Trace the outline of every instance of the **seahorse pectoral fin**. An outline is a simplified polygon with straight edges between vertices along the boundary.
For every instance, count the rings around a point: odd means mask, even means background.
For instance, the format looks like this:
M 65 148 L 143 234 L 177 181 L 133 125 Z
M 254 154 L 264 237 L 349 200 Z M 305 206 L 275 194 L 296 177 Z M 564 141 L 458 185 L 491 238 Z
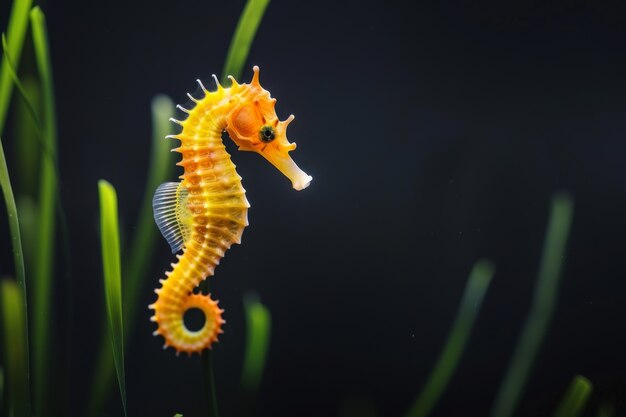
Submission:
M 167 182 L 160 185 L 155 192 L 153 199 L 153 210 L 155 221 L 160 231 L 170 246 L 173 254 L 181 250 L 189 236 L 189 226 L 191 215 L 187 207 L 188 190 L 181 183 L 177 182 Z

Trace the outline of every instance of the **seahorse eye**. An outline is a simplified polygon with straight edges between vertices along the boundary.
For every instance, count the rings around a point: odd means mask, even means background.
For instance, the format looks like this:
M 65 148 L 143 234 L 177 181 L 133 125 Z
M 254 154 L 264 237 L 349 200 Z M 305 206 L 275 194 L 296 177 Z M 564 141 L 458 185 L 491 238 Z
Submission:
M 263 126 L 260 131 L 259 136 L 260 136 L 260 140 L 267 143 L 272 141 L 275 137 L 275 132 L 273 127 L 271 126 Z

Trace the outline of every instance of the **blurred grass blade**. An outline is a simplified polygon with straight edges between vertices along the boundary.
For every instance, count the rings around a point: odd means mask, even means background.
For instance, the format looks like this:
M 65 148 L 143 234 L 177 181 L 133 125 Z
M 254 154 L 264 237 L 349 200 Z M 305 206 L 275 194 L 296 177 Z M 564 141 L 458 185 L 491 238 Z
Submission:
M 52 66 L 50 58 L 48 36 L 47 28 L 44 14 L 38 6 L 35 6 L 30 13 L 34 49 L 37 66 L 42 89 L 43 121 L 44 134 L 46 150 L 51 153 L 52 163 L 56 157 L 56 137 L 57 133 L 56 120 L 56 112 L 52 70 Z M 32 103 L 28 100 L 29 106 L 34 109 Z M 34 111 L 34 118 L 37 122 L 36 111 Z
M 183 417 L 183 415 L 181 414 L 175 414 L 174 417 Z
M 554 417 L 578 417 L 582 412 L 589 399 L 593 388 L 591 382 L 586 378 L 580 375 L 576 375 L 572 381 L 556 412 L 555 412 Z
M 243 395 L 241 403 L 242 416 L 252 415 L 254 411 L 254 404 L 258 391 L 267 359 L 270 338 L 271 326 L 271 316 L 269 310 L 260 302 L 255 294 L 246 294 L 244 297 L 244 306 L 246 318 L 247 334 L 243 367 L 241 386 Z
M 133 238 L 129 255 L 123 266 L 124 275 L 123 294 L 124 328 L 127 336 L 133 327 L 138 308 L 139 293 L 143 280 L 154 255 L 155 245 L 159 236 L 156 225 L 153 220 L 152 205 L 152 197 L 159 184 L 166 181 L 174 171 L 175 165 L 171 151 L 172 141 L 164 138 L 171 133 L 172 126 L 168 119 L 174 116 L 175 107 L 171 99 L 164 95 L 158 95 L 152 101 L 152 132 L 151 155 L 149 164 L 148 177 L 139 216 L 136 222 L 138 226 Z M 94 375 L 87 415 L 94 416 L 99 415 L 110 390 L 113 374 L 113 357 L 111 353 L 108 340 L 103 338 L 101 342 Z
M 28 159 L 25 163 L 26 167 L 31 168 L 31 172 L 26 174 L 27 177 L 33 177 L 38 168 L 33 165 L 40 161 L 38 157 L 40 153 L 50 160 L 55 170 L 56 179 L 60 178 L 56 159 L 55 150 L 48 141 L 44 140 L 44 129 L 37 110 L 34 105 L 30 94 L 26 91 L 26 87 L 22 84 L 16 73 L 6 41 L 6 37 L 2 36 L 2 43 L 3 49 L 7 63 L 7 69 L 22 100 L 20 101 L 24 119 L 20 121 L 26 129 L 26 132 L 31 134 L 31 142 L 26 149 L 27 152 L 34 153 L 35 157 L 32 155 L 27 155 Z M 18 131 L 15 135 L 20 138 L 17 148 L 24 146 L 23 143 L 30 142 L 19 134 L 23 133 Z M 37 141 L 42 151 L 41 152 L 33 146 Z M 35 91 L 34 96 L 39 97 L 39 92 Z M 26 168 L 20 167 L 20 172 Z M 53 100 L 50 104 L 54 105 Z M 34 189 L 32 194 L 34 197 Z M 51 113 L 54 114 L 54 109 Z M 55 120 L 51 122 L 54 124 Z
M 21 288 L 23 295 L 25 314 L 26 310 L 26 284 L 24 258 L 18 215 L 18 213 L 12 188 L 1 138 L 0 139 L 0 182 L 8 216 L 8 220 L 11 237 L 12 250 L 14 261 L 15 272 L 18 284 Z M 27 324 L 26 315 L 24 315 L 25 324 Z
M 551 212 L 545 238 L 541 261 L 530 312 L 528 316 L 508 369 L 500 388 L 491 413 L 492 417 L 510 417 L 517 406 L 532 366 L 548 328 L 556 302 L 558 283 L 564 263 L 566 245 L 573 215 L 573 202 L 567 193 L 557 193 L 552 197 Z
M 32 0 L 14 0 L 9 20 L 7 33 L 9 50 L 13 52 L 14 63 L 16 67 L 19 65 L 24 39 L 28 24 L 28 15 L 32 4 Z M 0 67 L 0 137 L 3 133 L 12 92 L 13 85 L 10 74 L 6 68 L 8 64 L 3 53 L 3 58 Z
M 137 309 L 138 292 L 141 287 L 142 277 L 145 277 L 146 267 L 151 262 L 157 240 L 160 236 L 153 219 L 152 199 L 155 191 L 158 186 L 169 179 L 174 172 L 175 163 L 171 150 L 173 141 L 164 137 L 171 133 L 172 126 L 169 119 L 175 115 L 175 106 L 171 99 L 164 95 L 158 95 L 151 102 L 152 116 L 152 140 L 149 170 L 139 215 L 136 223 L 138 226 L 133 238 L 128 260 L 124 265 L 125 278 L 124 285 L 124 307 L 126 328 L 132 327 Z
M 39 220 L 37 226 L 36 247 L 33 276 L 33 309 L 38 312 L 33 317 L 33 331 L 32 335 L 33 349 L 34 405 L 37 416 L 42 416 L 49 413 L 47 393 L 50 385 L 49 376 L 49 367 L 53 362 L 54 353 L 50 349 L 54 344 L 50 337 L 52 318 L 51 300 L 53 295 L 52 282 L 54 269 L 56 224 L 55 219 L 55 206 L 57 202 L 57 178 L 54 160 L 56 153 L 56 113 L 54 99 L 53 81 L 45 16 L 39 7 L 34 7 L 31 11 L 30 15 L 34 49 L 38 72 L 42 87 L 44 143 L 46 149 L 50 152 L 51 158 L 41 158 L 38 209 Z
M 269 312 L 265 306 L 261 304 L 256 295 L 248 294 L 244 298 L 244 307 L 246 316 L 247 330 L 247 335 L 243 368 L 242 379 L 242 387 L 248 396 L 253 396 L 258 390 L 265 365 L 269 346 L 271 326 L 271 317 Z
M 0 280 L 0 304 L 2 316 L 3 344 L 4 361 L 7 383 L 7 408 L 13 411 L 13 417 L 31 417 L 29 399 L 28 361 L 26 316 L 24 314 L 24 301 L 22 293 L 18 287 L 12 280 Z
M 100 219 L 101 239 L 105 297 L 111 344 L 124 412 L 127 416 L 124 365 L 124 357 L 122 303 L 121 272 L 118 214 L 116 192 L 112 185 L 101 179 L 98 184 L 99 188 L 100 208 Z
M 20 139 L 15 143 L 15 151 L 16 171 L 18 182 L 17 187 L 19 196 L 28 196 L 35 199 L 36 194 L 40 161 L 40 154 L 38 146 L 41 141 L 42 143 L 41 130 L 38 130 L 33 121 L 33 114 L 30 108 L 34 107 L 35 114 L 41 112 L 40 99 L 40 83 L 33 77 L 25 77 L 23 81 L 24 96 L 29 98 L 29 103 L 22 99 L 16 103 L 15 112 L 15 128 L 14 133 L 15 137 Z
M 256 33 L 270 0 L 248 0 L 240 18 L 230 45 L 222 72 L 222 83 L 226 84 L 228 75 L 232 75 L 235 79 L 240 80 L 242 69 L 248 57 L 249 52 Z
M 8 291 L 7 296 L 11 299 L 3 299 L 2 305 L 5 310 L 10 308 L 11 314 L 5 317 L 7 321 L 15 315 L 16 319 L 11 323 L 4 323 L 3 328 L 5 329 L 4 340 L 7 341 L 11 340 L 11 343 L 2 343 L 6 347 L 4 364 L 7 368 L 8 379 L 14 383 L 17 390 L 15 395 L 25 397 L 25 413 L 30 413 L 29 350 L 27 335 L 20 336 L 21 333 L 15 333 L 15 337 L 22 338 L 24 343 L 16 342 L 21 353 L 24 357 L 23 362 L 12 365 L 14 359 L 18 362 L 17 353 L 8 350 L 13 349 L 13 340 L 11 334 L 15 332 L 27 332 L 28 327 L 27 312 L 27 294 L 24 259 L 17 208 L 12 189 L 7 165 L 1 138 L 0 139 L 0 184 L 7 210 L 15 272 L 21 293 L 16 296 L 10 294 L 13 290 L 8 287 L 15 284 L 4 284 Z M 7 304 L 16 300 L 20 301 L 17 307 Z M 25 386 L 19 385 L 23 378 Z M 26 390 L 22 395 L 21 389 Z M 21 403 L 22 399 L 15 399 Z
M 444 347 L 440 354 L 439 358 L 422 391 L 416 399 L 406 417 L 422 417 L 428 415 L 443 393 L 456 367 L 465 347 L 486 292 L 493 277 L 495 269 L 492 263 L 487 260 L 480 260 L 474 266 L 470 274 L 460 306 L 458 313 Z
M 15 71 L 4 35 L 2 38 L 2 44 L 6 60 L 8 64 L 7 69 L 15 85 L 22 100 L 20 102 L 24 111 L 24 119 L 22 122 L 32 136 L 31 141 L 27 149 L 28 152 L 32 152 L 37 156 L 28 155 L 29 162 L 35 164 L 39 159 L 38 157 L 40 153 L 52 163 L 55 173 L 57 179 L 60 178 L 55 151 L 56 139 L 49 141 L 44 140 L 44 129 L 37 110 L 34 105 L 30 95 L 26 88 L 21 82 Z M 22 132 L 16 132 L 17 137 L 19 137 L 18 148 L 24 146 L 21 142 L 28 142 L 28 139 L 24 139 L 20 134 Z M 32 172 L 26 175 L 34 177 L 37 167 L 31 167 Z M 40 145 L 41 152 L 33 146 L 35 141 Z M 54 100 L 50 103 L 53 107 L 50 113 L 54 115 Z M 35 91 L 34 96 L 39 98 L 39 92 Z M 56 133 L 56 126 L 52 131 L 53 137 Z M 56 124 L 56 120 L 52 120 L 52 125 Z M 30 167 L 30 163 L 25 163 L 27 167 Z M 26 168 L 20 167 L 20 172 Z

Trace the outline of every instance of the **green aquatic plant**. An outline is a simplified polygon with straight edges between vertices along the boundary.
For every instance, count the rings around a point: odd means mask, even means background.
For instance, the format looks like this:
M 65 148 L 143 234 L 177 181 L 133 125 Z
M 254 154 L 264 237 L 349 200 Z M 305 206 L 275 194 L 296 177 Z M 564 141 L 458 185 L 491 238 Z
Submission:
M 100 204 L 100 227 L 104 283 L 106 306 L 109 329 L 109 334 L 123 407 L 125 416 L 127 414 L 124 363 L 124 339 L 122 305 L 122 295 L 120 249 L 119 229 L 117 207 L 117 195 L 112 185 L 101 179 L 98 184 Z
M 32 343 L 33 359 L 35 411 L 40 415 L 47 414 L 46 388 L 49 384 L 49 364 L 52 363 L 49 347 L 54 345 L 50 340 L 52 305 L 52 283 L 54 267 L 54 246 L 56 230 L 55 212 L 58 196 L 57 176 L 55 166 L 57 137 L 56 118 L 52 70 L 45 17 L 40 8 L 36 6 L 31 10 L 30 17 L 36 61 L 43 94 L 43 139 L 46 147 L 51 154 L 51 158 L 41 158 L 40 183 L 37 213 L 36 240 L 37 244 L 33 261 L 33 302 L 39 313 L 33 316 L 33 338 Z
M 138 310 L 139 290 L 145 276 L 144 266 L 152 261 L 156 242 L 157 232 L 152 219 L 152 194 L 158 185 L 166 180 L 170 174 L 172 155 L 170 151 L 170 143 L 163 138 L 170 133 L 171 127 L 168 120 L 174 113 L 174 104 L 168 97 L 161 95 L 154 98 L 151 105 L 152 115 L 152 132 L 151 149 L 147 181 L 137 222 L 138 226 L 132 240 L 130 252 L 122 266 L 122 272 L 124 277 L 122 292 L 122 305 L 124 313 L 124 327 L 127 338 L 129 330 L 133 328 L 136 314 Z M 87 415 L 96 416 L 102 407 L 109 392 L 113 376 L 113 359 L 108 338 L 102 337 L 96 361 L 96 366 L 88 408 Z
M 2 63 L 0 67 L 0 184 L 7 210 L 16 278 L 22 293 L 23 315 L 23 323 L 26 329 L 28 325 L 27 314 L 27 289 L 23 247 L 18 212 L 15 198 L 6 161 L 6 157 L 2 143 L 2 135 L 13 85 L 11 66 L 7 52 L 7 48 L 16 51 L 17 55 L 21 54 L 23 41 L 27 26 L 30 1 L 26 0 L 14 2 L 11 14 L 8 33 L 12 40 L 9 48 L 5 35 L 2 35 L 3 51 Z M 27 360 L 25 370 L 28 380 L 29 365 Z M 26 340 L 25 346 L 27 359 L 28 357 L 28 340 Z
M 424 388 L 405 417 L 422 417 L 428 415 L 443 393 L 453 373 L 464 350 L 475 320 L 483 301 L 486 292 L 493 277 L 495 269 L 493 264 L 487 260 L 481 260 L 475 264 L 470 274 L 457 316 L 436 364 Z
M 11 49 L 18 58 L 21 54 L 23 41 L 27 26 L 31 1 L 17 1 L 13 5 L 8 30 L 10 42 L 2 34 L 3 50 L 2 63 L 0 67 L 0 185 L 7 211 L 14 265 L 17 283 L 7 280 L 0 281 L 0 305 L 2 317 L 2 340 L 7 341 L 11 339 L 11 343 L 4 343 L 4 353 L 2 373 L 2 389 L 6 388 L 7 397 L 1 396 L 0 410 L 4 416 L 11 412 L 15 417 L 31 416 L 29 348 L 27 332 L 28 326 L 27 289 L 24 256 L 18 212 L 1 138 L 4 128 L 13 86 L 11 67 L 7 50 Z
M 10 409 L 16 417 L 30 416 L 29 355 L 28 338 L 26 334 L 28 328 L 27 311 L 27 297 L 25 269 L 18 214 L 12 188 L 1 138 L 0 139 L 0 184 L 6 206 L 11 237 L 13 257 L 17 279 L 17 284 L 12 281 L 4 280 L 0 281 L 0 303 L 2 318 L 2 338 L 5 342 L 11 339 L 11 343 L 4 343 L 4 356 L 3 361 L 6 371 L 2 370 L 2 384 L 4 389 L 5 374 L 8 381 L 6 385 L 8 394 L 5 407 L 4 400 L 0 404 L 1 409 L 5 415 Z
M 23 75 L 22 79 L 20 96 L 21 100 L 17 100 L 14 111 L 15 119 L 12 137 L 21 138 L 14 146 L 15 150 L 13 154 L 16 172 L 16 188 L 20 190 L 20 199 L 27 198 L 33 205 L 38 185 L 39 158 L 37 158 L 39 145 L 41 138 L 41 128 L 33 121 L 41 111 L 41 84 L 35 76 Z M 16 76 L 13 81 L 20 81 Z M 22 201 L 17 201 L 19 208 Z
M 247 392 L 252 393 L 258 390 L 266 360 L 269 345 L 271 325 L 271 316 L 269 311 L 259 300 L 255 294 L 247 294 L 244 298 L 244 308 L 246 315 L 247 339 L 242 376 L 242 386 Z
M 17 64 L 13 59 L 13 52 L 3 34 L 2 40 L 3 48 L 3 70 L 18 89 L 22 102 L 32 117 L 31 130 L 34 130 L 43 150 L 40 162 L 39 193 L 36 210 L 25 195 L 23 200 L 25 208 L 29 208 L 25 230 L 28 232 L 26 241 L 33 266 L 31 291 L 33 296 L 33 305 L 37 306 L 38 314 L 31 319 L 33 326 L 31 330 L 33 363 L 34 409 L 44 416 L 47 412 L 45 393 L 48 382 L 48 373 L 50 350 L 49 322 L 51 314 L 51 286 L 53 274 L 54 243 L 55 231 L 54 211 L 58 200 L 58 170 L 56 166 L 56 118 L 52 83 L 51 66 L 48 49 L 47 34 L 44 15 L 37 6 L 30 11 L 30 20 L 33 38 L 33 45 L 44 97 L 43 122 L 30 100 L 16 73 Z M 30 158 L 26 166 L 33 168 L 36 158 Z M 23 126 L 20 131 L 29 131 Z M 28 123 L 25 118 L 22 123 Z M 37 241 L 37 245 L 30 244 Z
M 29 289 L 32 300 L 30 304 L 38 314 L 34 314 L 30 330 L 32 362 L 33 407 L 41 415 L 49 414 L 46 395 L 48 391 L 50 367 L 52 362 L 54 344 L 50 336 L 53 269 L 52 260 L 55 255 L 54 234 L 56 227 L 55 209 L 58 209 L 60 229 L 62 233 L 67 265 L 69 256 L 64 212 L 58 194 L 58 184 L 59 172 L 56 159 L 56 119 L 49 57 L 44 16 L 39 7 L 34 7 L 31 12 L 31 26 L 33 33 L 33 44 L 40 75 L 44 82 L 29 80 L 29 92 L 16 75 L 16 66 L 4 35 L 2 41 L 6 69 L 18 91 L 21 113 L 15 131 L 20 139 L 16 147 L 21 155 L 19 168 L 29 171 L 31 181 L 36 179 L 35 174 L 40 173 L 40 179 L 34 185 L 39 187 L 37 199 L 37 187 L 24 187 L 17 202 L 20 215 L 20 229 L 25 259 L 34 266 L 26 279 L 32 281 Z M 43 108 L 39 111 L 32 102 L 32 98 L 40 95 L 46 98 Z M 38 90 L 34 90 L 35 85 L 45 87 L 42 95 Z M 46 114 L 42 122 L 39 112 Z M 49 264 L 48 270 L 40 266 Z M 30 150 L 31 156 L 25 153 Z
M 565 258 L 565 252 L 573 215 L 573 201 L 567 193 L 559 192 L 553 196 L 532 307 L 503 383 L 497 396 L 491 415 L 495 417 L 510 417 L 515 410 L 536 356 L 546 333 L 555 307 L 558 284 Z M 493 265 L 484 261 L 476 264 L 471 275 L 456 319 L 447 341 L 436 365 L 424 388 L 407 414 L 407 417 L 423 417 L 428 415 L 441 395 L 458 363 L 484 295 L 493 274 Z M 577 417 L 585 404 L 592 389 L 591 382 L 581 376 L 576 376 L 556 412 L 554 417 Z
M 491 413 L 491 417 L 507 417 L 511 416 L 518 403 L 538 352 L 545 336 L 555 307 L 558 284 L 565 259 L 565 251 L 573 215 L 573 203 L 571 197 L 564 193 L 557 193 L 552 199 L 550 217 L 548 223 L 540 265 L 531 308 L 517 345 L 495 402 Z
M 242 406 L 244 409 L 244 414 L 250 414 L 253 407 L 253 402 L 260 385 L 263 372 L 267 358 L 271 333 L 271 316 L 269 311 L 259 300 L 257 295 L 251 293 L 244 296 L 244 308 L 246 315 L 246 321 L 247 333 L 241 384 L 243 392 Z
M 17 282 L 22 291 L 24 325 L 27 325 L 27 302 L 26 277 L 24 260 L 18 213 L 12 188 L 1 137 L 0 139 L 0 182 L 8 216 L 8 221 L 10 230 L 13 256 Z M 24 346 L 28 354 L 28 343 Z M 29 371 L 27 366 L 26 371 Z
M 576 375 L 573 379 L 556 411 L 552 417 L 578 417 L 582 412 L 587 403 L 592 391 L 592 384 L 588 379 L 580 375 Z
M 250 49 L 256 33 L 270 0 L 248 0 L 240 18 L 232 39 L 225 61 L 221 76 L 222 83 L 226 84 L 229 74 L 236 79 L 240 79 L 241 72 L 249 54 Z

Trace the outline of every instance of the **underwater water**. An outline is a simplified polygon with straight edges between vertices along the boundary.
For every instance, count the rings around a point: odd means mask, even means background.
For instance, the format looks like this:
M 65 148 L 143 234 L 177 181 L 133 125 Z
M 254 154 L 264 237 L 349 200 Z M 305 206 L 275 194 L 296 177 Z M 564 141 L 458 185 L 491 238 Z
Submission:
M 271 339 L 259 390 L 245 416 L 404 417 L 427 381 L 457 315 L 471 269 L 478 260 L 489 259 L 496 269 L 457 365 L 430 416 L 490 416 L 532 307 L 553 195 L 563 191 L 573 202 L 573 215 L 546 333 L 530 366 L 513 416 L 552 416 L 574 375 L 583 375 L 594 387 L 580 416 L 626 415 L 626 49 L 626 7 L 618 2 L 402 2 L 350 1 L 295 2 L 272 0 L 266 10 L 238 81 L 250 83 L 253 65 L 259 65 L 261 83 L 277 100 L 276 111 L 281 120 L 295 114 L 287 136 L 299 146 L 290 155 L 313 180 L 306 190 L 294 191 L 288 179 L 258 154 L 241 151 L 223 135 L 251 205 L 241 244 L 231 247 L 209 280 L 213 298 L 219 299 L 226 323 L 212 354 L 216 398 L 220 416 L 242 416 L 241 375 L 247 336 L 243 297 L 252 290 L 271 314 Z M 183 1 L 124 2 L 114 1 L 73 4 L 51 1 L 40 4 L 46 16 L 53 73 L 58 131 L 59 190 L 67 228 L 67 253 L 58 216 L 53 260 L 52 313 L 42 315 L 53 340 L 45 348 L 50 368 L 47 415 L 85 416 L 100 346 L 106 331 L 99 221 L 98 179 L 107 179 L 117 190 L 123 263 L 128 256 L 142 201 L 151 152 L 151 100 L 161 93 L 190 108 L 187 92 L 199 97 L 198 77 L 213 91 L 212 73 L 220 75 L 229 44 L 245 2 Z M 165 240 L 158 236 L 153 257 L 141 267 L 136 316 L 125 341 L 126 398 L 129 416 L 209 416 L 201 358 L 163 350 L 148 305 L 156 301 L 154 290 L 175 258 Z M 18 176 L 16 91 L 1 140 L 17 198 L 28 185 Z M 0 277 L 15 277 L 5 204 L 0 207 Z M 118 386 L 112 378 L 110 392 L 98 416 L 123 416 Z M 19 75 L 37 75 L 34 53 L 24 47 Z M 6 32 L 12 1 L 0 3 L 0 27 Z M 183 171 L 177 166 L 167 180 L 174 181 Z M 29 301 L 29 320 L 40 314 Z M 4 353 L 12 340 L 1 339 Z

